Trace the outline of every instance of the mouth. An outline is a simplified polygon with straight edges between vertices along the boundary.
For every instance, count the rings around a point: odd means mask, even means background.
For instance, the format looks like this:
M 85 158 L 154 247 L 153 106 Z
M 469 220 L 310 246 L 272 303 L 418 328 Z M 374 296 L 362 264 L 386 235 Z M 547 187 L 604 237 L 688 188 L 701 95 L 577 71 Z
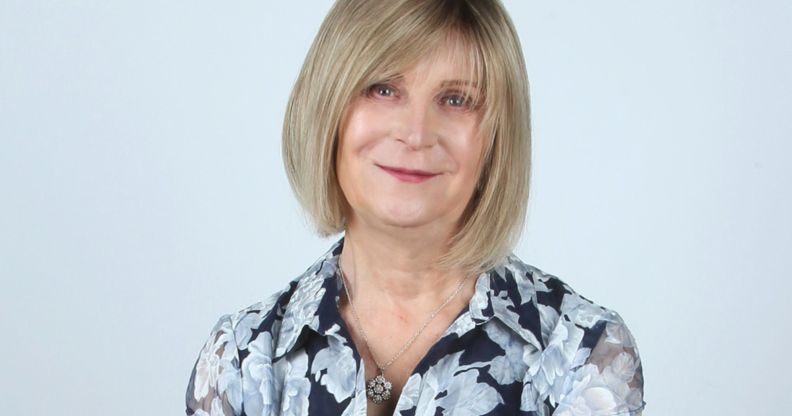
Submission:
M 419 170 L 414 170 L 378 165 L 377 166 L 398 179 L 404 182 L 415 183 L 421 183 L 440 174 Z
M 404 168 L 387 166 L 381 165 L 376 165 L 385 169 L 412 175 L 417 175 L 432 176 L 438 174 L 436 173 L 420 170 L 412 170 Z

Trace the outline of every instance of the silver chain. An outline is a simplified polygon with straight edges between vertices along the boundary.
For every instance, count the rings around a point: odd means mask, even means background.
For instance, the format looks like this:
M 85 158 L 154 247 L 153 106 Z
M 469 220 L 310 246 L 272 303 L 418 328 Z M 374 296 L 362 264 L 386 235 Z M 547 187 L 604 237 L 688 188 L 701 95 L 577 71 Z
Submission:
M 469 275 L 462 279 L 456 290 L 447 298 L 443 304 L 432 313 L 430 317 L 401 349 L 388 363 L 383 366 L 374 358 L 374 354 L 370 346 L 365 332 L 362 326 L 353 302 L 348 290 L 346 278 L 339 264 L 338 268 L 344 281 L 343 284 L 346 293 L 352 307 L 354 317 L 361 332 L 365 343 L 380 371 L 384 374 L 385 369 L 391 365 L 415 340 L 426 327 L 436 316 L 459 292 L 470 275 Z

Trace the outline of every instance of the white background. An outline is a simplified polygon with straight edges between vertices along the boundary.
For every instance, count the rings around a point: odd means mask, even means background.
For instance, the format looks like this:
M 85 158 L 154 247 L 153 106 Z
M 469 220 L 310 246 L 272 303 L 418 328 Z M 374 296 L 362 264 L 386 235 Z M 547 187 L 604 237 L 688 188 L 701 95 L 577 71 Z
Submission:
M 145 415 L 184 414 L 184 391 L 195 359 L 217 317 L 261 300 L 304 270 L 336 240 L 315 238 L 300 213 L 287 183 L 280 156 L 280 128 L 289 91 L 330 1 L 57 1 L 1 0 L 0 5 L 0 396 L 4 414 Z M 792 7 L 788 1 L 511 1 L 505 2 L 522 38 L 531 83 L 534 135 L 534 174 L 527 230 L 515 253 L 527 262 L 562 278 L 581 294 L 620 313 L 637 339 L 644 367 L 646 415 L 772 415 L 792 412 L 789 383 L 791 221 L 792 55 Z

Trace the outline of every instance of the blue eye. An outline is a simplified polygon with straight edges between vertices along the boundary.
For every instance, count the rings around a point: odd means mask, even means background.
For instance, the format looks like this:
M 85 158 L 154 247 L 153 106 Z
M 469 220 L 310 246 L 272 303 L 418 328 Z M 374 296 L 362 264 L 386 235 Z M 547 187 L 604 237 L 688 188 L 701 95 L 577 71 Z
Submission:
M 390 86 L 386 84 L 376 84 L 369 87 L 368 92 L 375 94 L 379 96 L 388 97 L 395 95 L 394 89 Z
M 473 110 L 473 99 L 468 95 L 464 93 L 460 92 L 453 92 L 444 96 L 442 100 L 443 104 L 456 109 L 467 110 Z
M 469 100 L 466 96 L 460 95 L 451 95 L 446 97 L 446 103 L 454 107 L 465 107 L 469 105 Z

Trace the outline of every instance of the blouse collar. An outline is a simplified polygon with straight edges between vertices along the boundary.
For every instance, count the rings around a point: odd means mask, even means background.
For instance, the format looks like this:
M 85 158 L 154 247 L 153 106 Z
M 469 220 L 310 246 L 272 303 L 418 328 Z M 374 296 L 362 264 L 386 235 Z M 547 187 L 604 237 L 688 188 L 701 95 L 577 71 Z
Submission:
M 526 343 L 533 344 L 539 351 L 544 349 L 541 333 L 540 315 L 536 303 L 536 292 L 533 281 L 532 267 L 524 263 L 512 253 L 496 266 L 480 274 L 477 279 L 474 294 L 466 308 L 443 336 L 455 331 L 459 336 L 475 327 L 496 318 Z M 342 236 L 302 274 L 295 279 L 296 287 L 285 308 L 282 324 L 275 347 L 275 359 L 283 356 L 296 347 L 301 334 L 306 327 L 323 336 L 336 336 L 342 319 L 338 308 L 339 296 L 344 286 L 338 270 L 338 263 L 343 246 L 345 236 Z

